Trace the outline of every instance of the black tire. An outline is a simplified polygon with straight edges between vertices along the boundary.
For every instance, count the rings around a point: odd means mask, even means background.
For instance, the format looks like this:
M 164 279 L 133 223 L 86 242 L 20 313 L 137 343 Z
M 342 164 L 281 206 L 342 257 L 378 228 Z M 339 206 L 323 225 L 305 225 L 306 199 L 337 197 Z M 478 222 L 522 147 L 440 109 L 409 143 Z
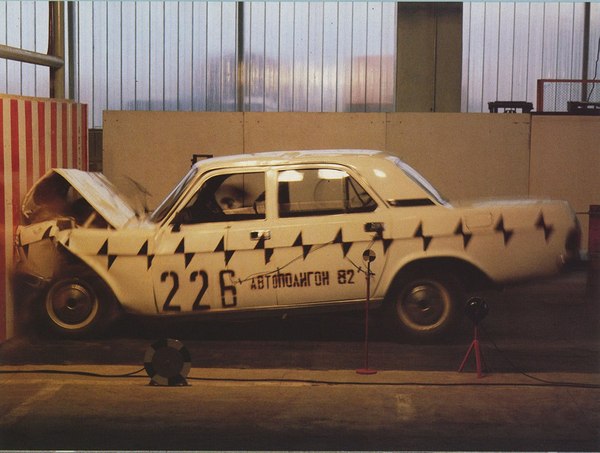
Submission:
M 41 317 L 43 322 L 48 328 L 53 333 L 66 338 L 83 338 L 97 335 L 103 332 L 116 315 L 116 302 L 114 297 L 103 281 L 95 275 L 88 272 L 72 271 L 54 280 L 44 294 L 41 305 Z
M 440 271 L 425 271 L 410 272 L 398 277 L 388 297 L 388 306 L 391 312 L 395 327 L 402 333 L 404 337 L 424 342 L 437 340 L 452 332 L 456 327 L 460 305 L 464 292 L 458 280 L 448 273 Z

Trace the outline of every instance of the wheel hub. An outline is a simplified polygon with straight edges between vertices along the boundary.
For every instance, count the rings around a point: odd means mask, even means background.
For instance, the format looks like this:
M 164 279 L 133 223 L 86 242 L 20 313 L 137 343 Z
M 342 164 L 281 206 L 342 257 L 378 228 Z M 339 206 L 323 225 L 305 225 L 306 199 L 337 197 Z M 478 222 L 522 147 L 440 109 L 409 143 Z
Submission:
M 442 321 L 448 309 L 448 295 L 440 288 L 432 284 L 424 283 L 412 287 L 405 295 L 400 305 L 401 315 L 407 323 L 418 329 L 431 328 Z
M 63 327 L 70 328 L 79 328 L 84 326 L 92 320 L 97 307 L 97 302 L 95 296 L 92 291 L 82 284 L 76 281 L 70 281 L 58 285 L 51 289 L 47 298 L 46 305 L 49 315 L 55 323 Z

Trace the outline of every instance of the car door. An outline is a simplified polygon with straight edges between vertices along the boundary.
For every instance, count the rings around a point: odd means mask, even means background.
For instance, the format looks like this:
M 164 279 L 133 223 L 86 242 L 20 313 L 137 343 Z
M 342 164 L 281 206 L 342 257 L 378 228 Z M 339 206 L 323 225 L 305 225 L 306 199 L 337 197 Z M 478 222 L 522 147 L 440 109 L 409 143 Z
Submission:
M 268 246 L 272 251 L 269 257 L 271 269 L 276 269 L 269 274 L 256 276 L 252 285 L 257 292 L 275 290 L 279 306 L 362 300 L 366 298 L 366 264 L 362 255 L 370 249 L 376 257 L 371 264 L 371 296 L 375 292 L 385 261 L 388 242 L 385 238 L 385 228 L 388 221 L 388 211 L 369 189 L 345 168 L 333 165 L 307 165 L 279 169 L 276 173 L 276 216 L 269 230 Z
M 260 228 L 265 222 L 264 202 L 265 176 L 263 171 L 218 171 L 206 176 L 201 183 L 199 188 L 188 196 L 171 224 L 164 229 L 156 241 L 153 269 L 153 280 L 158 311 L 165 313 L 243 309 L 276 304 L 275 293 L 271 299 L 250 290 L 250 285 L 243 285 L 242 279 L 260 267 L 263 261 L 263 252 L 255 250 L 256 242 L 251 236 L 250 232 Z

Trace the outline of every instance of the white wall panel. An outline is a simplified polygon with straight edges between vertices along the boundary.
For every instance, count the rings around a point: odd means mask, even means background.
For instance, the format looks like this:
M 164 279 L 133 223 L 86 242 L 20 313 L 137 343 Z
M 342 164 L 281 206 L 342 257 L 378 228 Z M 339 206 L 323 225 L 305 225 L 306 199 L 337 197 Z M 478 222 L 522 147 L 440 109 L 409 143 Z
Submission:
M 265 77 L 267 70 L 267 66 L 272 66 L 276 64 L 276 61 L 267 61 L 266 48 L 266 5 L 263 3 L 259 3 L 249 8 L 246 26 L 244 34 L 249 37 L 244 56 L 247 63 L 245 67 L 245 84 L 247 88 L 248 95 L 245 101 L 245 111 L 262 111 L 266 110 L 266 81 Z
M 92 124 L 102 124 L 102 112 L 108 108 L 108 86 L 110 81 L 108 75 L 108 24 L 107 3 L 103 2 L 91 2 L 92 12 L 91 24 L 92 36 L 92 89 L 91 116 Z
M 122 87 L 124 78 L 123 57 L 123 50 L 127 48 L 124 42 L 123 31 L 123 3 L 119 2 L 108 2 L 106 10 L 107 21 L 106 26 L 107 53 L 106 57 L 107 61 L 107 82 L 106 93 L 107 99 L 106 104 L 108 110 L 117 110 L 122 108 Z
M 280 53 L 279 44 L 281 31 L 278 25 L 281 11 L 280 3 L 265 3 L 264 20 L 265 25 L 264 40 L 264 111 L 279 111 L 279 97 L 281 68 L 280 61 Z
M 150 102 L 151 96 L 151 55 L 152 50 L 151 43 L 151 31 L 150 22 L 151 18 L 150 3 L 146 2 L 136 2 L 136 4 L 133 26 L 135 27 L 135 51 L 134 55 L 135 67 L 135 81 L 134 98 L 135 110 L 150 110 L 151 106 Z
M 74 59 L 76 76 L 75 85 L 75 97 L 85 103 L 89 105 L 88 111 L 90 128 L 99 125 L 94 122 L 93 107 L 92 103 L 94 99 L 93 86 L 93 35 L 92 31 L 93 15 L 93 2 L 78 2 L 76 5 L 77 15 L 75 43 L 77 50 L 77 54 Z
M 20 47 L 27 50 L 36 51 L 36 44 L 35 23 L 30 19 L 35 17 L 35 4 L 32 2 L 23 2 L 21 5 L 21 17 L 23 22 L 21 26 L 21 40 Z M 22 92 L 33 93 L 34 96 L 36 92 L 36 65 L 28 64 L 22 64 L 22 75 Z
M 529 17 L 530 3 L 514 3 L 514 18 L 513 39 L 512 48 L 513 46 L 512 76 L 510 79 L 510 95 L 509 99 L 520 100 L 527 100 L 529 91 L 528 75 L 529 57 Z
M 21 11 L 23 6 L 19 3 L 7 3 L 5 23 L 6 31 L 6 45 L 14 47 L 21 47 L 22 43 L 21 37 L 22 29 Z M 6 78 L 7 93 L 22 93 L 22 68 L 23 64 L 15 61 L 7 61 Z
M 192 54 L 193 34 L 192 9 L 193 3 L 185 2 L 179 5 L 178 13 L 179 17 L 179 32 L 178 41 L 180 49 L 187 49 L 187 51 L 179 52 L 178 59 L 178 85 L 177 110 L 182 111 L 192 111 Z
M 324 59 L 324 51 L 323 47 L 325 38 L 323 33 L 324 27 L 324 3 L 310 3 L 309 8 L 308 37 L 309 35 L 308 51 L 307 90 L 307 111 L 315 112 L 319 112 L 323 111 Z
M 207 24 L 208 18 L 207 3 L 194 2 L 192 5 L 192 26 L 191 59 L 192 74 L 191 87 L 192 110 L 199 111 L 203 111 L 207 109 L 207 51 Z
M 500 3 L 498 14 L 498 48 L 497 52 L 498 58 L 497 68 L 498 72 L 497 77 L 496 99 L 510 99 L 512 95 L 512 78 L 514 63 L 514 48 L 516 43 L 514 38 L 515 32 L 515 3 Z M 484 103 L 484 109 L 488 106 Z

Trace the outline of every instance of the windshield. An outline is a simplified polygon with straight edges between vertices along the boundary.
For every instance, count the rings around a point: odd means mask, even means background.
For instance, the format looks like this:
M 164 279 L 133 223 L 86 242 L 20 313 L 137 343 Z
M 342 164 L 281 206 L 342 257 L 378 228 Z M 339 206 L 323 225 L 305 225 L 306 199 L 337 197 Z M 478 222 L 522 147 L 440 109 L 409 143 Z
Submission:
M 194 166 L 170 193 L 152 213 L 149 218 L 149 220 L 156 223 L 161 222 L 170 211 L 182 194 L 187 188 L 199 170 L 195 167 Z
M 445 204 L 448 202 L 444 198 L 431 184 L 431 183 L 409 165 L 404 162 L 400 159 L 393 156 L 389 159 L 398 167 L 408 176 L 423 189 L 433 198 L 440 204 Z

